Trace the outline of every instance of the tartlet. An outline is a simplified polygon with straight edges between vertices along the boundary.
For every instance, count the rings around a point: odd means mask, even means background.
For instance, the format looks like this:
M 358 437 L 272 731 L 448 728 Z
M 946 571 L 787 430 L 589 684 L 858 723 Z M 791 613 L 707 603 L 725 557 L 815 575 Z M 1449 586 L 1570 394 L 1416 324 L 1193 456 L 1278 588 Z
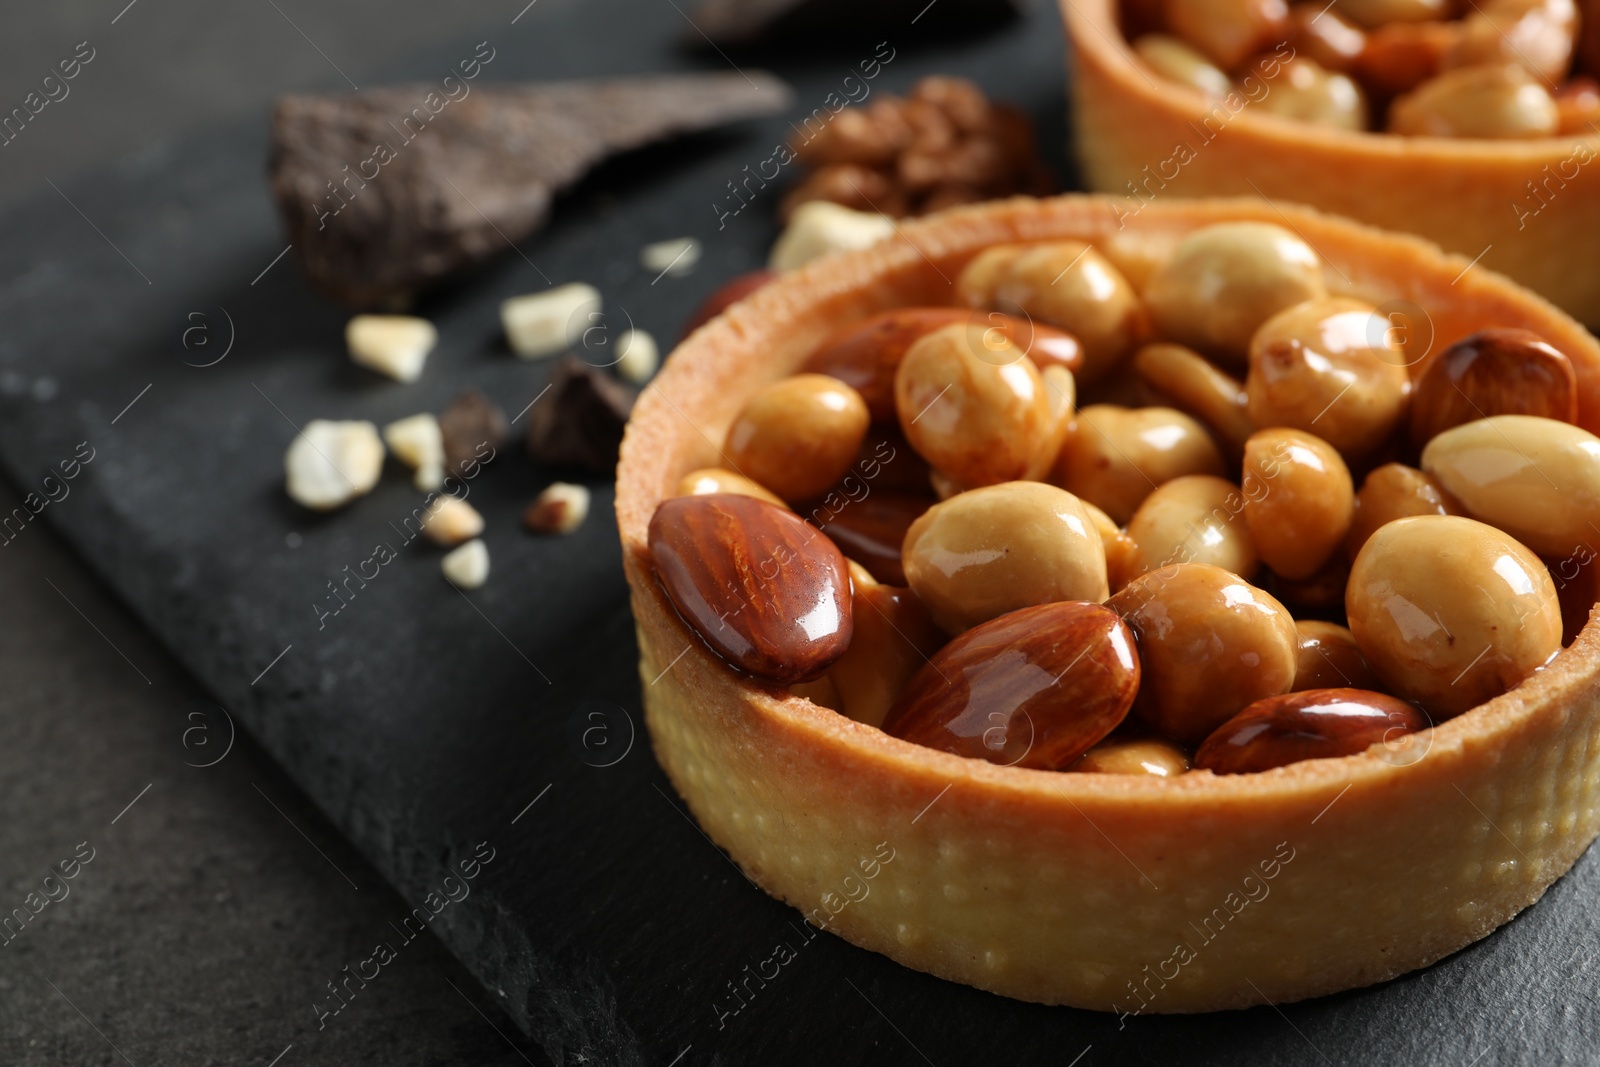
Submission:
M 1069 41 L 1074 126 L 1084 179 L 1092 190 L 1131 197 L 1130 213 L 1156 198 L 1254 195 L 1306 205 L 1387 228 L 1416 233 L 1529 286 L 1590 326 L 1600 325 L 1600 261 L 1585 251 L 1600 239 L 1600 134 L 1507 141 L 1470 140 L 1339 130 L 1272 116 L 1211 99 L 1150 72 L 1136 58 L 1119 25 L 1117 0 L 1062 0 Z M 1599 6 L 1585 3 L 1586 16 Z
M 1152 204 L 1132 220 L 1111 198 L 1076 196 L 991 203 L 904 225 L 898 236 L 872 248 L 819 261 L 762 289 L 686 339 L 638 403 L 621 450 L 616 505 L 639 642 L 646 719 L 658 759 L 704 829 L 759 886 L 850 941 L 917 969 L 1018 999 L 1127 1013 L 1200 1011 L 1292 1001 L 1381 981 L 1432 962 L 1484 936 L 1540 897 L 1600 832 L 1600 630 L 1593 623 L 1547 667 L 1508 693 L 1417 737 L 1422 744 L 1226 777 L 1198 771 L 1172 779 L 1060 773 L 994 765 L 915 745 L 732 671 L 680 619 L 652 572 L 645 535 L 653 512 L 686 472 L 718 462 L 716 446 L 744 399 L 760 386 L 795 372 L 830 329 L 890 307 L 950 303 L 951 281 L 969 258 L 995 243 L 1066 239 L 1168 246 L 1193 229 L 1224 220 L 1286 221 L 1322 253 L 1331 286 L 1376 300 L 1406 299 L 1426 309 L 1444 342 L 1493 325 L 1536 330 L 1570 357 L 1580 381 L 1582 425 L 1600 425 L 1600 346 L 1576 323 L 1536 295 L 1423 241 L 1261 201 L 1177 201 Z

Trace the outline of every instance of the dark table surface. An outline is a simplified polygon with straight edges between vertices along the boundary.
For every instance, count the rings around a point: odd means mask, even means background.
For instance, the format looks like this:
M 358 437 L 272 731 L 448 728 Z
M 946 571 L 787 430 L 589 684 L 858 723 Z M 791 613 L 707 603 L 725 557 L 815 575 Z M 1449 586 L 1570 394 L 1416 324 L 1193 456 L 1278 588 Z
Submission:
M 0 785 L 8 799 L 0 835 L 0 913 L 20 904 L 59 860 L 94 851 L 69 891 L 0 950 L 0 1064 L 167 1063 L 541 1063 L 545 1055 L 496 1006 L 505 989 L 484 988 L 430 936 L 420 938 L 323 1028 L 316 1014 L 345 964 L 370 954 L 373 927 L 410 907 L 344 835 L 372 844 L 380 835 L 346 809 L 330 822 L 246 733 L 209 767 L 224 738 L 200 686 L 42 521 L 0 548 L 0 585 L 10 612 L 0 630 Z M 1597 1022 L 1595 958 L 1600 922 L 1589 907 L 1600 869 L 1591 855 L 1513 926 L 1439 966 L 1379 988 L 1300 1005 L 1191 1019 L 1147 1019 L 1123 1032 L 1110 1017 L 1017 1005 L 899 969 L 828 938 L 807 954 L 808 977 L 751 1009 L 734 1041 L 709 1021 L 714 983 L 780 934 L 793 913 L 755 892 L 684 820 L 641 747 L 615 774 L 590 774 L 563 751 L 560 787 L 507 841 L 505 871 L 555 872 L 571 914 L 541 914 L 534 903 L 514 918 L 553 941 L 563 926 L 586 929 L 605 947 L 593 987 L 573 990 L 570 1029 L 582 1030 L 615 984 L 632 997 L 617 1013 L 646 1031 L 649 1054 L 609 1057 L 569 1041 L 562 1062 L 670 1062 L 681 1041 L 695 1043 L 690 1063 L 748 1062 L 738 1049 L 762 1049 L 761 1062 L 969 1062 L 990 1042 L 1030 1062 L 1396 1063 L 1595 1062 Z M 0 241 L 0 308 L 24 315 L 31 285 L 39 290 L 28 336 L 40 338 L 39 306 L 54 316 L 90 319 L 116 283 L 64 294 L 50 264 L 13 251 L 61 223 L 62 240 L 99 241 L 54 196 L 65 187 L 92 205 L 97 183 L 138 182 L 140 173 L 224 173 L 209 155 L 186 168 L 167 137 L 262 116 L 271 97 L 290 88 L 339 89 L 385 77 L 410 57 L 491 32 L 499 47 L 559 54 L 540 29 L 566 23 L 583 0 L 430 6 L 411 0 L 345 3 L 337 11 L 277 0 L 222 6 L 187 0 L 114 0 L 110 5 L 12 12 L 0 40 L 0 101 L 22 98 L 47 67 L 88 41 L 96 56 L 63 99 L 0 152 L 0 197 L 45 197 L 23 243 Z M 605 929 L 608 910 L 625 927 L 638 909 L 610 877 L 633 869 L 583 832 L 617 827 L 597 805 L 623 797 L 654 839 L 629 853 L 683 855 L 646 887 L 674 904 L 631 932 Z M 31 368 L 27 380 L 0 373 L 0 399 L 105 421 L 115 409 L 55 394 L 96 386 L 13 351 L 0 324 L 0 363 Z M 615 668 L 593 690 L 616 701 L 633 700 L 625 617 L 610 609 L 591 622 L 592 645 L 573 654 Z M 1063 122 L 1056 68 L 985 78 L 996 96 L 1025 84 L 1029 106 L 1054 130 Z M 634 70 L 603 35 L 589 34 L 550 66 L 551 77 Z M 555 227 L 548 246 L 559 261 L 580 263 L 583 243 L 634 248 L 626 210 L 587 233 Z M 695 290 L 760 254 L 765 231 L 711 249 Z M 626 167 L 612 170 L 583 208 L 609 219 L 604 203 L 651 185 Z M 1051 55 L 1059 32 L 1042 1 L 1020 35 L 1044 35 L 1027 48 L 990 57 Z M 642 40 L 679 17 L 646 0 L 640 25 L 618 25 L 615 40 Z M 545 782 L 486 765 L 482 778 L 527 787 L 501 814 L 508 817 Z M 159 401 L 118 429 L 126 446 L 158 431 Z M 339 767 L 309 765 L 301 749 L 295 780 L 321 784 L 324 807 Z M 143 227 L 154 243 L 187 224 L 177 209 Z M 250 138 L 224 132 L 182 144 L 260 149 Z M 332 645 L 297 653 L 270 682 L 307 675 L 300 656 L 327 656 Z M 141 587 L 107 551 L 96 562 L 126 589 Z M 129 471 L 133 449 L 97 465 L 93 478 Z M 697 176 L 672 166 L 659 206 Z M 227 652 L 263 667 L 278 645 Z M 150 514 L 118 517 L 149 542 Z M 340 526 L 307 525 L 307 549 Z M 118 497 L 106 483 L 70 506 Z M 561 1016 L 560 997 L 543 982 L 544 1009 Z M 91 245 L 109 271 L 126 271 L 104 246 Z M 313 308 L 317 327 L 339 322 L 336 310 Z M 16 503 L 17 489 L 0 481 L 0 509 Z M 516 369 L 504 358 L 483 373 L 502 376 Z M 491 269 L 477 283 L 511 284 Z M 523 756 L 529 737 L 502 746 Z M 340 681 L 324 669 L 322 691 Z
M 164 1064 L 270 1064 L 299 1029 L 316 1033 L 314 1055 L 303 1059 L 308 1040 L 279 1062 L 507 1065 L 546 1061 L 432 937 L 417 940 L 369 993 L 318 1032 L 314 1007 L 345 963 L 367 953 L 371 914 L 404 912 L 401 900 L 245 734 L 218 766 L 201 770 L 183 742 L 188 710 L 206 694 L 43 522 L 0 551 L 0 810 L 0 887 L 7 909 L 19 905 L 54 865 L 87 840 L 95 856 L 56 902 L 0 953 L 0 1063 L 11 1065 Z M 281 91 L 345 88 L 333 64 L 359 83 L 434 40 L 460 38 L 491 26 L 501 38 L 520 4 L 407 0 L 218 4 L 197 0 L 8 5 L 0 41 L 0 98 L 18 105 L 49 69 L 88 40 L 95 59 L 22 136 L 0 150 L 0 198 L 13 202 L 93 174 L 107 162 L 215 122 L 260 114 Z M 0 270 L 8 279 L 28 271 L 0 242 Z M 17 487 L 0 479 L 0 513 L 18 504 Z M 361 887 L 352 893 L 333 867 Z

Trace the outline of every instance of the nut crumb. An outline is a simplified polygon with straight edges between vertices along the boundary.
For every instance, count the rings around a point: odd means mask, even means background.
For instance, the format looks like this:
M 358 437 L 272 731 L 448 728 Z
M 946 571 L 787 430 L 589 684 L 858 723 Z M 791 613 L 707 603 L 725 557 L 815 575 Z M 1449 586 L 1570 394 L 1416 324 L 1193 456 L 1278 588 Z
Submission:
M 366 421 L 335 421 L 318 419 L 310 421 L 291 443 L 285 455 L 286 487 L 291 498 L 305 507 L 321 511 L 334 510 L 371 491 L 381 475 L 385 451 L 374 424 Z
M 671 277 L 680 277 L 691 273 L 701 257 L 702 243 L 690 236 L 661 241 L 643 247 L 640 252 L 640 263 L 647 270 L 655 274 Z
M 793 269 L 833 252 L 865 248 L 894 233 L 894 221 L 883 215 L 852 210 L 826 200 L 814 200 L 802 204 L 796 208 L 787 226 L 770 251 L 769 266 L 776 271 Z
M 475 539 L 463 544 L 446 554 L 441 560 L 441 570 L 445 578 L 457 587 L 465 590 L 476 589 L 485 584 L 489 573 L 489 553 L 483 541 Z
M 446 547 L 458 545 L 477 537 L 484 529 L 484 519 L 478 511 L 464 500 L 453 495 L 445 494 L 436 498 L 426 513 L 422 525 L 422 533 L 435 544 Z
M 590 324 L 590 315 L 600 311 L 602 305 L 600 293 L 592 286 L 582 283 L 571 283 L 541 292 L 507 299 L 500 306 L 502 323 L 508 343 L 517 355 L 526 360 L 555 355 L 572 345 Z
M 591 495 L 585 486 L 557 481 L 548 487 L 524 510 L 523 523 L 532 532 L 569 534 L 582 525 L 588 513 Z
M 444 450 L 442 433 L 438 419 L 432 413 L 423 413 L 388 423 L 382 430 L 383 439 L 392 453 L 415 472 L 413 483 L 416 488 L 426 492 L 440 489 L 444 481 Z
M 643 384 L 656 372 L 660 363 L 658 347 L 652 335 L 643 330 L 635 328 L 625 331 L 618 342 L 619 356 L 615 367 L 622 378 L 634 384 Z
M 346 327 L 346 342 L 352 361 L 400 382 L 414 382 L 420 377 L 427 357 L 437 342 L 437 330 L 426 320 L 412 316 L 363 314 L 352 317 Z

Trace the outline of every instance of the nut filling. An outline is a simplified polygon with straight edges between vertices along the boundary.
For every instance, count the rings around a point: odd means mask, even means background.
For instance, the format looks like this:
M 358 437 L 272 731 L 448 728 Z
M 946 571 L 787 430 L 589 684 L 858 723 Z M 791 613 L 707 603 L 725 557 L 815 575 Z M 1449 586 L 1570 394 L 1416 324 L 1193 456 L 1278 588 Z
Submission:
M 1131 284 L 1115 256 L 1076 242 L 995 245 L 974 255 L 951 283 L 945 307 L 902 307 L 835 324 L 799 373 L 759 388 L 733 415 L 719 450 L 729 468 L 692 471 L 655 513 L 647 538 L 657 577 L 686 625 L 733 668 L 909 742 L 1004 766 L 1146 777 L 1267 772 L 1299 761 L 1371 754 L 1401 765 L 1427 746 L 1427 731 L 1520 685 L 1555 659 L 1587 610 L 1562 567 L 1600 526 L 1600 439 L 1577 425 L 1577 395 L 1569 356 L 1525 329 L 1485 329 L 1412 360 L 1372 304 L 1341 293 L 1316 251 L 1291 229 L 1254 222 L 1218 224 L 1189 233 Z M 1156 42 L 1141 50 L 1152 64 L 1205 90 L 1207 56 L 1230 67 L 1290 31 L 1314 54 L 1358 68 L 1364 34 L 1437 25 L 1424 5 L 1350 4 L 1321 25 L 1206 22 L 1215 39 Z M 1450 56 L 1478 47 L 1469 18 Z
M 1570 0 L 1480 0 L 1462 5 L 1441 0 L 1308 0 L 1290 6 L 1281 0 L 1124 0 L 1123 20 L 1139 63 L 1159 77 L 1213 99 L 1236 98 L 1258 112 L 1342 130 L 1382 130 L 1397 135 L 1487 139 L 1525 139 L 1591 132 L 1600 104 L 1590 31 L 1582 23 L 1592 13 Z

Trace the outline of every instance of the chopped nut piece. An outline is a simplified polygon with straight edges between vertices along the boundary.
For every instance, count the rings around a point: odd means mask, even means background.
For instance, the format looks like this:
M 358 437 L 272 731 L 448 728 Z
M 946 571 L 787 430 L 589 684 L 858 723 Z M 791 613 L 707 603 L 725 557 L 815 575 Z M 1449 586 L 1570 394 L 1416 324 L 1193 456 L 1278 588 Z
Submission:
M 654 243 L 641 248 L 640 263 L 648 271 L 673 277 L 679 277 L 691 273 L 701 257 L 702 244 L 694 238 L 684 237 Z
M 527 440 L 530 453 L 536 461 L 552 464 L 574 464 L 607 474 L 614 472 L 625 425 L 635 399 L 636 390 L 570 354 L 561 360 L 551 380 L 549 392 L 530 409 Z
M 617 372 L 630 383 L 643 384 L 656 372 L 660 362 L 658 348 L 652 335 L 640 329 L 631 329 L 624 332 L 618 343 L 619 356 L 616 365 Z
M 351 358 L 354 362 L 401 382 L 412 382 L 420 377 L 427 356 L 437 342 L 437 332 L 434 326 L 424 319 L 403 315 L 368 315 L 354 316 L 346 326 L 346 341 Z
M 584 521 L 588 512 L 591 494 L 585 486 L 556 481 L 546 488 L 525 510 L 523 516 L 524 525 L 533 532 L 566 534 L 575 531 Z
M 504 412 L 474 388 L 460 393 L 439 417 L 446 474 L 461 476 L 475 465 L 490 462 L 507 439 L 509 428 Z
M 442 487 L 444 476 L 444 451 L 442 435 L 438 419 L 430 413 L 423 413 L 389 423 L 383 428 L 382 436 L 389 449 L 397 458 L 415 471 L 413 485 L 421 491 L 433 491 Z
M 483 530 L 485 524 L 481 514 L 463 499 L 446 493 L 436 498 L 426 512 L 422 525 L 422 533 L 435 544 L 446 547 L 458 545 L 477 537 Z
M 441 559 L 441 570 L 445 578 L 460 589 L 477 589 L 486 582 L 489 572 L 489 554 L 486 546 L 482 540 L 472 540 L 452 550 Z
M 836 251 L 862 249 L 894 233 L 894 223 L 886 216 L 855 211 L 827 201 L 808 201 L 795 208 L 791 220 L 771 251 L 768 264 L 775 270 L 789 270 Z
M 589 316 L 601 309 L 601 297 L 597 290 L 585 283 L 571 283 L 542 292 L 509 299 L 501 304 L 501 319 L 508 342 L 515 353 L 526 360 L 558 354 L 572 345 L 589 325 Z
M 320 419 L 309 422 L 288 448 L 285 458 L 288 494 L 298 503 L 315 510 L 333 510 L 371 491 L 378 481 L 385 453 L 375 425 L 365 421 L 333 421 Z

